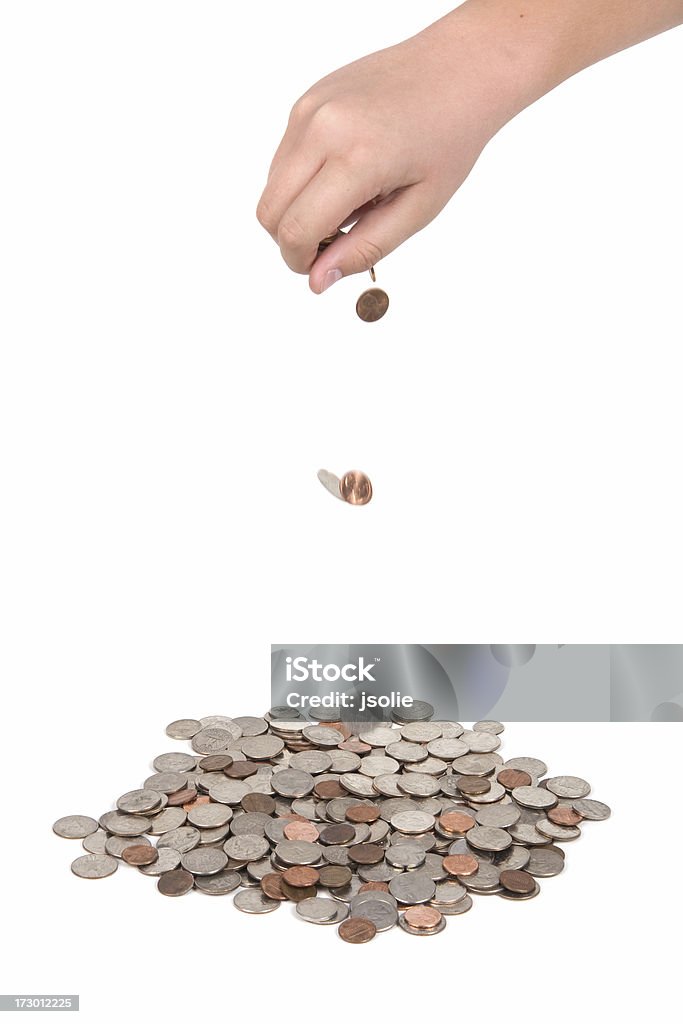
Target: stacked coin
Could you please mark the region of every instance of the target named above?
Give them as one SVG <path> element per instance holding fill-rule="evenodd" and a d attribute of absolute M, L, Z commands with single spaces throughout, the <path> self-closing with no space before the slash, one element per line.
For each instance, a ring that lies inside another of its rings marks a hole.
<path fill-rule="evenodd" d="M 476 722 L 470 730 L 455 722 L 433 722 L 431 705 L 417 701 L 414 711 L 395 713 L 393 722 L 369 724 L 338 721 L 337 714 L 319 710 L 313 722 L 288 707 L 273 707 L 266 715 L 176 720 L 165 729 L 170 738 L 189 741 L 194 753 L 173 751 L 160 754 L 152 761 L 153 772 L 138 789 L 125 791 L 99 819 L 74 814 L 57 820 L 52 828 L 61 837 L 82 839 L 86 853 L 72 862 L 72 872 L 83 878 L 106 878 L 123 862 L 154 878 L 162 895 L 179 896 L 195 890 L 212 896 L 235 892 L 234 905 L 245 913 L 264 914 L 291 902 L 299 919 L 318 925 L 338 925 L 339 936 L 347 942 L 362 943 L 397 925 L 410 935 L 434 935 L 444 930 L 447 918 L 469 912 L 475 895 L 498 895 L 507 900 L 525 901 L 539 895 L 539 879 L 561 873 L 565 862 L 564 844 L 579 838 L 583 822 L 607 819 L 610 808 L 589 796 L 590 783 L 573 775 L 549 776 L 545 762 L 529 755 L 504 760 L 499 751 L 504 725 L 494 721 Z"/>

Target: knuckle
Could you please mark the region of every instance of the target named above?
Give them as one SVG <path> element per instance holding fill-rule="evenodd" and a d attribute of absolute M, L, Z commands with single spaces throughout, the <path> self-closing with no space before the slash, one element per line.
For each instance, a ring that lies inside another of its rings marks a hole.
<path fill-rule="evenodd" d="M 286 216 L 279 225 L 278 232 L 278 242 L 282 248 L 289 249 L 294 249 L 298 248 L 305 243 L 305 231 L 299 220 L 295 217 L 291 216 Z"/>
<path fill-rule="evenodd" d="M 370 239 L 360 238 L 354 242 L 354 255 L 358 263 L 364 269 L 368 270 L 373 266 L 381 261 L 383 254 L 381 247 Z"/>
<path fill-rule="evenodd" d="M 256 216 L 259 223 L 265 230 L 272 234 L 275 230 L 277 225 L 272 210 L 268 201 L 261 198 L 256 209 Z"/>
<path fill-rule="evenodd" d="M 289 119 L 290 124 L 296 124 L 308 119 L 314 111 L 317 105 L 311 92 L 306 92 L 293 105 L 290 112 Z"/>

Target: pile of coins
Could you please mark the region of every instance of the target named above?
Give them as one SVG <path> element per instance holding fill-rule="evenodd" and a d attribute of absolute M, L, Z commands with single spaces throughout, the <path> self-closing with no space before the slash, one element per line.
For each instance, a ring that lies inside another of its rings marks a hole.
<path fill-rule="evenodd" d="M 214 896 L 235 892 L 233 904 L 244 913 L 265 914 L 291 902 L 299 919 L 319 925 L 337 925 L 341 939 L 360 944 L 397 925 L 410 935 L 434 935 L 444 930 L 447 918 L 470 911 L 475 895 L 498 895 L 507 900 L 528 900 L 539 894 L 539 879 L 559 874 L 565 866 L 564 844 L 580 837 L 582 822 L 609 818 L 610 807 L 589 797 L 590 783 L 572 775 L 548 776 L 545 762 L 527 755 L 504 760 L 499 753 L 503 724 L 481 720 L 468 729 L 456 722 L 431 722 L 433 708 L 417 700 L 411 709 L 401 708 L 391 723 L 370 724 L 307 720 L 289 707 L 273 707 L 264 717 L 211 717 L 173 721 L 165 731 L 173 740 L 189 740 L 193 752 L 164 752 L 153 760 L 154 773 L 139 788 L 126 792 L 98 819 L 74 814 L 58 820 L 52 828 L 59 836 L 82 839 L 86 853 L 72 862 L 72 871 L 82 878 L 101 878 L 113 873 L 121 861 L 156 879 L 159 893 L 178 897 L 194 890 Z"/>

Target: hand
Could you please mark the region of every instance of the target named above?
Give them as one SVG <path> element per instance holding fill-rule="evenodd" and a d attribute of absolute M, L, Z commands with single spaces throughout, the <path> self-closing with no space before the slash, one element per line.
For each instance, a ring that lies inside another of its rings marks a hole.
<path fill-rule="evenodd" d="M 465 33 L 453 33 L 452 20 L 456 12 L 414 38 L 364 58 L 325 77 L 300 98 L 292 110 L 287 129 L 274 158 L 256 215 L 276 241 L 288 266 L 296 272 L 310 275 L 310 289 L 320 293 L 343 276 L 365 271 L 432 220 L 462 184 L 485 145 L 508 117 L 496 75 L 486 70 L 481 46 Z M 318 255 L 318 243 L 341 226 L 356 222 L 353 228 Z"/>

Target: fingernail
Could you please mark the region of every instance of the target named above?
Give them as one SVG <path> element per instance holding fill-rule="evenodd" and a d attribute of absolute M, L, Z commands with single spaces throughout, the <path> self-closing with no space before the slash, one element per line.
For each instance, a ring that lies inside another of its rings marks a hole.
<path fill-rule="evenodd" d="M 331 286 L 342 278 L 342 270 L 335 268 L 326 272 L 323 278 L 320 293 L 324 292 L 326 290 Z"/>

